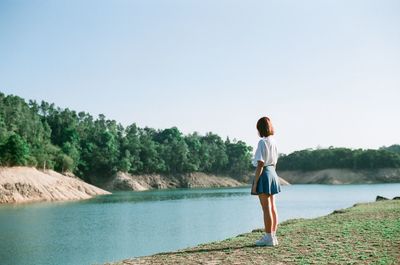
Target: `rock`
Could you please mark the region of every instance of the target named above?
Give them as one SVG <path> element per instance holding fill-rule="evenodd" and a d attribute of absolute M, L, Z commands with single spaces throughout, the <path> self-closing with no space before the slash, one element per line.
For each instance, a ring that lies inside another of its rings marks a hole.
<path fill-rule="evenodd" d="M 378 195 L 376 198 L 376 201 L 380 201 L 389 200 L 388 198 L 381 196 Z"/>
<path fill-rule="evenodd" d="M 148 188 L 143 186 L 137 181 L 128 177 L 124 174 L 120 174 L 116 176 L 112 181 L 105 189 L 110 190 L 131 190 L 140 191 L 147 190 Z"/>
<path fill-rule="evenodd" d="M 335 210 L 331 213 L 334 214 L 342 214 L 346 212 L 344 209 L 337 209 L 339 210 Z"/>

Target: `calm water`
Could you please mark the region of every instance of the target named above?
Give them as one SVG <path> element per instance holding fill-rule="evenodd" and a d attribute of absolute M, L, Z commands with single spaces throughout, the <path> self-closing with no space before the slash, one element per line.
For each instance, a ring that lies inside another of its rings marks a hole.
<path fill-rule="evenodd" d="M 249 188 L 235 188 L 233 189 L 191 189 L 138 192 L 120 192 L 84 201 L 56 203 L 39 203 L 20 206 L 0 206 L 0 264 L 27 264 L 96 264 L 165 251 L 169 251 L 215 240 L 219 240 L 262 227 L 263 221 L 257 197 L 249 196 Z M 277 205 L 281 221 L 292 218 L 321 216 L 329 213 L 336 209 L 352 206 L 355 202 L 364 202 L 373 201 L 377 194 L 392 197 L 400 195 L 400 184 L 374 184 L 372 185 L 296 185 L 283 187 L 283 191 L 277 198 Z"/>

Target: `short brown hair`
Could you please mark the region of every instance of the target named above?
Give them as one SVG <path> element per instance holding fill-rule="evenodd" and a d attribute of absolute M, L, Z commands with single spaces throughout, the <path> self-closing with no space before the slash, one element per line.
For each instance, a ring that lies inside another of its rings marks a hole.
<path fill-rule="evenodd" d="M 256 127 L 261 137 L 267 137 L 271 135 L 274 135 L 274 129 L 270 120 L 268 117 L 263 117 L 258 120 Z"/>

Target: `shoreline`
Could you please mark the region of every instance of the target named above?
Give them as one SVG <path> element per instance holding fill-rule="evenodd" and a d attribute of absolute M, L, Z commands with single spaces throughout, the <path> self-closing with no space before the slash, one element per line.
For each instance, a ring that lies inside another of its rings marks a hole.
<path fill-rule="evenodd" d="M 222 175 L 215 175 L 198 172 L 171 176 L 166 176 L 157 174 L 141 175 L 131 175 L 120 172 L 114 177 L 110 178 L 107 182 L 103 182 L 96 178 L 92 179 L 92 185 L 86 182 L 70 173 L 62 174 L 52 170 L 42 170 L 32 167 L 0 167 L 0 205 L 7 204 L 21 204 L 37 202 L 43 202 L 66 201 L 88 199 L 98 195 L 102 195 L 111 194 L 115 191 L 139 191 L 168 189 L 187 188 L 217 188 L 244 187 L 249 184 L 230 177 Z"/>
<path fill-rule="evenodd" d="M 93 185 L 87 183 L 71 175 L 64 175 L 52 170 L 41 170 L 31 167 L 0 167 L 0 205 L 7 205 L 38 202 L 70 201 L 77 200 L 89 199 L 94 196 L 110 194 L 110 192 L 101 189 Z"/>
<path fill-rule="evenodd" d="M 198 172 L 182 174 L 170 175 L 153 174 L 133 175 L 119 171 L 115 176 L 104 182 L 94 179 L 90 181 L 100 188 L 113 192 L 114 191 L 135 191 L 158 190 L 164 189 L 187 188 L 208 188 L 231 187 L 239 187 L 247 184 L 231 177 L 223 175 L 217 175 Z"/>
<path fill-rule="evenodd" d="M 255 247 L 254 242 L 263 234 L 262 229 L 255 229 L 249 232 L 219 241 L 211 242 L 171 252 L 163 252 L 152 255 L 132 258 L 114 262 L 105 263 L 105 265 L 152 264 L 262 264 L 269 260 L 274 264 L 325 263 L 372 263 L 386 261 L 386 264 L 393 264 L 400 259 L 400 216 L 400 199 L 387 200 L 365 203 L 356 203 L 351 207 L 343 209 L 338 209 L 327 215 L 309 219 L 290 219 L 280 223 L 277 235 L 281 244 L 276 247 Z"/>
<path fill-rule="evenodd" d="M 122 172 L 118 172 L 115 176 L 106 181 L 100 181 L 94 177 L 91 181 L 94 185 L 111 192 L 118 191 L 135 191 L 158 190 L 166 189 L 189 188 L 216 188 L 241 187 L 251 185 L 248 181 L 252 179 L 247 175 L 242 179 L 235 178 L 228 175 L 219 175 L 201 172 L 181 173 L 172 175 L 150 174 L 134 175 Z M 290 185 L 290 183 L 283 178 L 279 178 L 280 184 L 283 185 Z"/>
<path fill-rule="evenodd" d="M 109 194 L 115 191 L 136 191 L 195 188 L 215 188 L 246 187 L 251 186 L 250 182 L 252 178 L 250 172 L 242 181 L 225 175 L 216 175 L 199 172 L 171 175 L 150 174 L 144 175 L 132 175 L 120 172 L 105 182 L 100 179 L 94 178 L 88 183 L 69 173 L 63 174 L 50 170 L 41 170 L 31 167 L 0 167 L 0 204 L 14 204 L 47 201 L 64 201 L 88 199 L 98 195 Z M 357 171 L 344 169 L 328 169 L 316 171 L 278 171 L 281 185 L 308 185 L 312 184 L 323 185 L 348 185 L 371 184 L 387 184 L 400 183 L 400 169 L 381 169 Z"/>

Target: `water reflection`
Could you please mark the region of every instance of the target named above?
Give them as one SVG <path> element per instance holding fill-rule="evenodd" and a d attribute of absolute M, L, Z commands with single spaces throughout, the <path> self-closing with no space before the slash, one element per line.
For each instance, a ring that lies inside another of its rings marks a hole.
<path fill-rule="evenodd" d="M 158 190 L 139 192 L 116 192 L 111 195 L 99 196 L 89 200 L 70 202 L 36 203 L 21 205 L 4 205 L 0 207 L 0 264 L 21 264 L 28 265 L 39 264 L 44 265 L 97 264 L 160 252 L 171 251 L 198 244 L 216 240 L 221 240 L 263 226 L 262 214 L 257 196 L 250 196 L 250 187 L 243 188 Z M 373 185 L 303 185 L 283 186 L 283 192 L 276 198 L 281 221 L 291 218 L 308 218 L 327 214 L 336 209 L 349 207 L 358 202 L 373 201 L 378 194 L 390 198 L 399 195 L 400 184 L 375 184 Z"/>
<path fill-rule="evenodd" d="M 230 197 L 247 196 L 250 192 L 250 187 L 248 190 L 244 188 L 239 189 L 237 188 L 225 188 L 223 189 L 184 189 L 162 190 L 143 191 L 139 192 L 129 191 L 121 191 L 113 192 L 113 194 L 107 195 L 98 196 L 89 200 L 86 200 L 85 203 L 110 203 L 137 202 L 154 201 L 177 200 L 198 199 L 202 198 L 206 199 L 213 198 L 221 198 Z"/>

